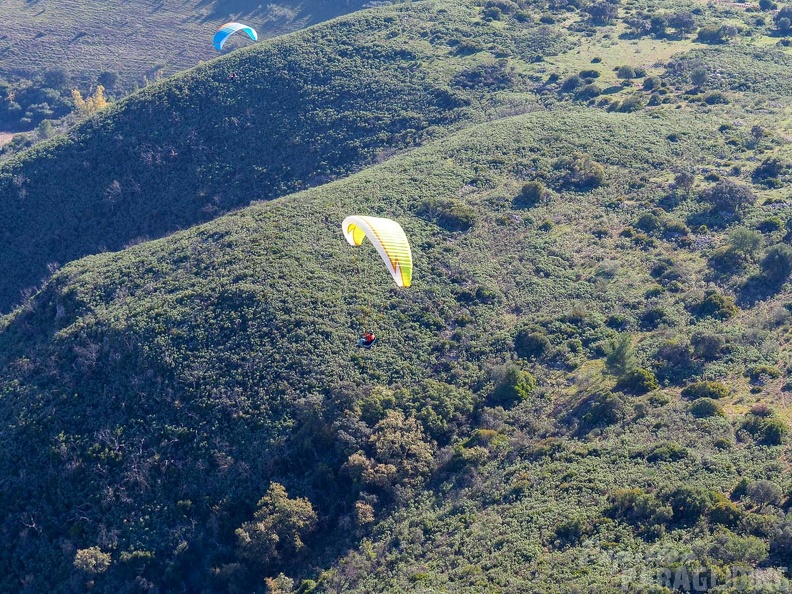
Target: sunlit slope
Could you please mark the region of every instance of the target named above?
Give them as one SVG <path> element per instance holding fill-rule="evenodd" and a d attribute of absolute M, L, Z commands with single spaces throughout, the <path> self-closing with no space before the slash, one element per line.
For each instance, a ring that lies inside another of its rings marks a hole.
<path fill-rule="evenodd" d="M 226 591 L 229 578 L 250 584 L 283 570 L 291 577 L 313 577 L 358 538 L 349 515 L 362 488 L 345 469 L 350 454 L 370 448 L 372 394 L 381 389 L 400 390 L 398 398 L 418 403 L 440 385 L 451 394 L 446 427 L 427 417 L 423 431 L 429 452 L 466 435 L 481 422 L 467 407 L 489 405 L 499 366 L 514 359 L 513 339 L 516 328 L 549 320 L 560 327 L 558 360 L 532 367 L 544 395 L 541 416 L 521 408 L 540 438 L 574 406 L 559 372 L 601 357 L 603 345 L 619 333 L 603 321 L 609 316 L 636 330 L 654 262 L 677 249 L 674 240 L 657 239 L 650 247 L 616 235 L 645 209 L 639 203 L 657 201 L 672 166 L 732 151 L 717 133 L 716 122 L 670 111 L 662 116 L 575 111 L 567 113 L 536 113 L 477 127 L 332 184 L 245 209 L 193 229 L 115 253 L 92 256 L 65 266 L 29 304 L 2 321 L 0 405 L 3 530 L 3 589 L 24 581 L 40 591 L 68 582 L 78 591 L 86 577 L 72 565 L 76 550 L 98 546 L 112 557 L 107 571 L 91 576 L 100 591 L 141 579 L 167 590 L 198 588 Z M 270 560 L 262 569 L 241 556 L 234 530 L 247 520 L 271 481 L 281 482 L 294 496 L 308 497 L 321 521 L 300 556 Z M 416 264 L 412 288 L 398 289 L 372 247 L 350 248 L 339 225 L 348 213 L 398 219 L 410 239 Z M 691 334 L 700 322 L 683 313 L 703 273 L 704 259 L 693 250 L 679 250 L 688 280 L 681 293 L 665 293 L 656 298 L 674 316 L 676 333 Z M 586 192 L 570 186 L 560 160 L 580 150 L 604 166 L 604 186 Z M 523 182 L 541 178 L 553 191 L 548 202 L 528 209 L 513 204 Z M 770 354 L 748 341 L 743 349 L 710 364 L 729 373 Z M 657 349 L 669 328 L 641 334 L 639 356 L 644 366 L 662 365 Z M 353 346 L 364 327 L 381 337 L 376 349 L 362 352 Z M 644 464 L 623 471 L 642 484 L 653 471 Z M 582 324 L 580 347 L 566 346 L 570 324 Z M 740 316 L 727 323 L 736 337 L 747 330 L 751 319 Z M 604 492 L 575 503 L 601 511 Z M 728 490 L 735 473 L 727 472 L 709 484 Z M 692 133 L 683 146 L 666 140 L 668 134 Z M 420 419 L 436 405 L 430 401 L 413 409 Z M 417 485 L 425 469 L 404 484 Z"/>
<path fill-rule="evenodd" d="M 169 75 L 217 56 L 210 39 L 218 27 L 229 20 L 241 20 L 256 28 L 261 38 L 273 37 L 359 9 L 364 2 L 340 0 L 311 0 L 304 2 L 257 3 L 244 0 L 181 1 L 173 0 L 124 2 L 120 0 L 55 2 L 33 2 L 21 0 L 7 0 L 0 5 L 0 18 L 4 24 L 0 45 L 0 77 L 12 80 L 20 76 L 30 79 L 39 76 L 48 69 L 66 67 L 79 88 L 95 83 L 98 74 L 109 71 L 119 73 L 119 86 L 129 89 L 133 83 L 143 83 L 143 77 L 153 80 L 157 72 Z M 230 41 L 228 50 L 245 44 Z"/>
<path fill-rule="evenodd" d="M 564 36 L 529 23 L 506 31 L 480 20 L 479 9 L 466 3 L 423 2 L 367 11 L 246 49 L 150 87 L 91 119 L 65 137 L 44 144 L 0 166 L 0 311 L 20 301 L 20 291 L 38 283 L 51 263 L 62 264 L 88 253 L 119 249 L 133 241 L 154 237 L 204 221 L 253 200 L 268 199 L 324 182 L 399 149 L 415 145 L 449 127 L 477 118 L 482 110 L 481 87 L 462 83 L 455 76 L 475 69 L 482 62 L 494 62 L 493 52 L 509 49 L 517 61 L 527 63 L 535 56 L 559 50 Z M 474 35 L 483 43 L 477 55 L 457 55 L 455 43 Z M 522 85 L 522 78 L 510 77 L 509 85 Z M 494 96 L 485 103 L 498 105 Z"/>

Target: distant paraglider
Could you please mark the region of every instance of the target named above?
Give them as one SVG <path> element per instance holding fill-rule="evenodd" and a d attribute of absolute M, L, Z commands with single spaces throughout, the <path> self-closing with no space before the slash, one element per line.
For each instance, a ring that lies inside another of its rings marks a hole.
<path fill-rule="evenodd" d="M 223 45 L 228 38 L 235 33 L 240 30 L 244 31 L 253 41 L 257 41 L 257 32 L 252 28 L 244 24 L 233 22 L 224 24 L 220 27 L 214 36 L 213 41 L 214 46 L 218 51 L 222 50 Z"/>

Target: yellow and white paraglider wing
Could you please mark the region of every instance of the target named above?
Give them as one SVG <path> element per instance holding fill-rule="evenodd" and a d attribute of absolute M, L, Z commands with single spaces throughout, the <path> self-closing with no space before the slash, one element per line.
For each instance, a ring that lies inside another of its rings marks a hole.
<path fill-rule="evenodd" d="M 342 223 L 343 232 L 349 244 L 355 246 L 360 246 L 366 236 L 377 250 L 397 285 L 401 287 L 410 287 L 413 267 L 411 250 L 406 236 L 401 226 L 395 221 L 383 218 L 363 216 L 348 216 Z"/>

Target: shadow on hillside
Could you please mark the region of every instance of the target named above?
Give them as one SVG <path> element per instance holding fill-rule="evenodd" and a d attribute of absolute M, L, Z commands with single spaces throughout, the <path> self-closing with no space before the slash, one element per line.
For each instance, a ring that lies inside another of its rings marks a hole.
<path fill-rule="evenodd" d="M 777 294 L 781 288 L 772 285 L 762 276 L 757 274 L 750 277 L 744 282 L 737 293 L 736 303 L 740 308 L 753 307 L 758 303 L 771 298 Z"/>
<path fill-rule="evenodd" d="M 304 2 L 293 0 L 283 0 L 278 3 L 265 4 L 257 0 L 203 0 L 197 6 L 210 9 L 201 22 L 239 18 L 264 18 L 268 20 L 280 20 L 289 21 L 306 18 L 309 24 L 314 24 L 361 9 L 366 0 L 349 0 L 343 3 L 327 2 L 319 0 Z M 251 23 L 254 27 L 257 23 Z"/>

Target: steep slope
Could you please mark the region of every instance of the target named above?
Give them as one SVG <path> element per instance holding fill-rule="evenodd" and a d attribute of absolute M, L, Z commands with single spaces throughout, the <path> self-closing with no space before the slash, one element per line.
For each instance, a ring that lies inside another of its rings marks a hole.
<path fill-rule="evenodd" d="M 668 171 L 689 161 L 739 163 L 752 156 L 719 133 L 720 114 L 695 116 L 676 109 L 637 115 L 573 110 L 530 114 L 474 128 L 329 185 L 249 208 L 188 231 L 112 254 L 95 255 L 65 266 L 27 305 L 2 321 L 0 398 L 3 531 L 2 588 L 41 591 L 53 588 L 133 591 L 134 586 L 177 591 L 265 590 L 291 589 L 290 578 L 305 579 L 302 591 L 496 590 L 569 591 L 558 581 L 593 557 L 605 568 L 616 552 L 630 553 L 627 570 L 644 570 L 653 551 L 682 543 L 709 547 L 710 530 L 728 525 L 765 556 L 711 556 L 713 566 L 762 563 L 774 542 L 770 566 L 784 564 L 775 540 L 784 520 L 748 503 L 724 521 L 706 511 L 742 477 L 770 479 L 788 489 L 786 453 L 748 422 L 770 412 L 742 416 L 753 400 L 773 404 L 781 381 L 768 376 L 751 397 L 739 378 L 747 367 L 774 366 L 787 354 L 788 285 L 760 305 L 721 317 L 705 308 L 709 249 L 678 233 L 702 205 L 691 198 L 669 207 Z M 394 217 L 402 223 L 415 249 L 416 275 L 410 290 L 397 290 L 372 250 L 355 251 L 342 240 L 339 223 L 350 212 Z M 724 399 L 732 418 L 695 419 L 677 388 L 702 377 L 726 379 L 736 392 Z M 617 488 L 631 487 L 658 509 L 646 522 L 619 515 Z M 730 348 L 701 356 L 689 339 L 701 332 L 727 340 Z M 673 507 L 675 487 L 685 487 L 705 502 L 685 517 Z M 361 327 L 374 328 L 382 340 L 375 350 L 359 352 L 354 346 Z M 573 574 L 583 591 L 615 584 L 608 574 Z M 660 202 L 659 227 L 644 232 L 640 217 Z M 548 187 L 535 203 L 522 185 L 533 179 Z M 363 536 L 362 551 L 335 565 L 333 560 Z M 285 485 L 289 498 L 277 499 L 270 482 Z M 611 342 L 626 335 L 633 346 L 615 350 Z M 305 514 L 308 502 L 318 518 L 314 527 Z M 744 219 L 763 216 L 757 206 Z"/>
<path fill-rule="evenodd" d="M 457 77 L 493 61 L 492 52 L 510 52 L 518 64 L 563 48 L 563 35 L 532 24 L 521 24 L 506 31 L 480 20 L 480 8 L 468 3 L 429 2 L 364 12 L 241 51 L 148 88 L 77 127 L 68 136 L 45 143 L 0 166 L 0 309 L 7 310 L 20 301 L 20 291 L 37 284 L 47 273 L 48 264 L 62 264 L 91 252 L 119 249 L 133 241 L 154 237 L 201 222 L 253 200 L 268 199 L 323 182 L 359 168 L 385 149 L 389 152 L 414 145 L 456 123 L 478 118 L 482 110 L 510 103 L 511 97 L 481 102 L 481 86 Z M 458 55 L 456 45 L 474 36 L 481 45 L 475 55 Z M 504 71 L 505 88 L 525 86 L 524 78 Z M 466 107 L 476 98 L 476 108 Z"/>

